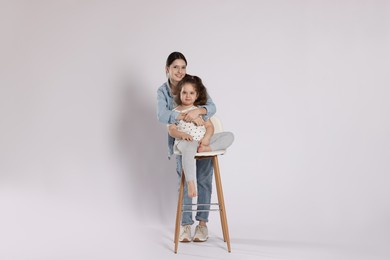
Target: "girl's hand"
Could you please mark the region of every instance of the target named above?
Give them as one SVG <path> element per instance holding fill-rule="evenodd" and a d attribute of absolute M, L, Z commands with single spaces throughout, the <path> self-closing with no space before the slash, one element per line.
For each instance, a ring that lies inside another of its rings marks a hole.
<path fill-rule="evenodd" d="M 188 134 L 184 133 L 183 134 L 181 138 L 182 140 L 191 141 L 193 140 L 192 136 Z"/>
<path fill-rule="evenodd" d="M 201 113 L 201 111 L 198 107 L 197 109 L 189 110 L 191 111 L 187 112 L 186 117 L 185 115 L 184 121 L 188 122 L 192 122 L 196 119 L 200 117 Z"/>

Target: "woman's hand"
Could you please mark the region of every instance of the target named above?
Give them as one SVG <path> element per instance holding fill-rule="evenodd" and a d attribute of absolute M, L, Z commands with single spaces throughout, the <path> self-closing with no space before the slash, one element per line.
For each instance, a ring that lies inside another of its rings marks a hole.
<path fill-rule="evenodd" d="M 202 117 L 199 117 L 195 119 L 191 122 L 198 126 L 203 126 L 205 122 Z"/>
<path fill-rule="evenodd" d="M 186 133 L 182 133 L 182 137 L 181 138 L 182 140 L 191 141 L 193 140 L 193 137 L 190 135 Z"/>
<path fill-rule="evenodd" d="M 189 122 L 193 122 L 193 121 L 201 116 L 201 109 L 199 108 L 191 110 L 185 115 L 184 121 Z"/>
<path fill-rule="evenodd" d="M 184 120 L 184 119 L 186 115 L 186 113 L 180 113 L 177 117 L 176 119 L 179 120 Z"/>

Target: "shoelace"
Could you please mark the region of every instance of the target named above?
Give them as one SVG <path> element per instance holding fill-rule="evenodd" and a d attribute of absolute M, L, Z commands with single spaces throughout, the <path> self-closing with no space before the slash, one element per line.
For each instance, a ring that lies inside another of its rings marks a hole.
<path fill-rule="evenodd" d="M 184 226 L 181 230 L 181 235 L 182 235 L 187 232 L 187 234 L 190 230 L 190 227 L 188 226 Z"/>
<path fill-rule="evenodd" d="M 206 233 L 207 229 L 208 228 L 204 226 L 200 226 L 199 224 L 198 228 L 199 232 L 203 234 L 204 235 Z"/>

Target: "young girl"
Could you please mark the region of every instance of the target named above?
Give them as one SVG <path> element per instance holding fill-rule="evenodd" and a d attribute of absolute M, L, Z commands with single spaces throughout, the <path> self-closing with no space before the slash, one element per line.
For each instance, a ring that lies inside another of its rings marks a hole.
<path fill-rule="evenodd" d="M 168 129 L 169 135 L 175 138 L 175 142 L 174 147 L 181 152 L 183 169 L 187 183 L 188 191 L 188 197 L 196 197 L 197 194 L 195 182 L 196 178 L 196 163 L 194 157 L 197 152 L 204 152 L 227 149 L 232 144 L 234 137 L 232 133 L 228 132 L 223 132 L 214 134 L 214 127 L 210 120 L 205 121 L 202 125 L 197 125 L 192 122 L 187 122 L 183 120 L 179 120 L 178 123 L 168 125 Z M 184 114 L 199 107 L 196 106 L 205 105 L 207 98 L 207 91 L 200 78 L 196 76 L 187 75 L 177 84 L 177 94 L 175 97 L 175 101 L 178 106 L 174 110 Z"/>

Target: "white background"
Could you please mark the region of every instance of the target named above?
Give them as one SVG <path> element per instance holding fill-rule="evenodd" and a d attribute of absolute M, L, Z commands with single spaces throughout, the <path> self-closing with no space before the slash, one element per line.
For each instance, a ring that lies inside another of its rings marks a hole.
<path fill-rule="evenodd" d="M 234 132 L 236 141 L 220 160 L 233 252 L 227 255 L 221 236 L 218 215 L 211 215 L 209 225 L 211 237 L 208 245 L 180 245 L 181 258 L 246 259 L 303 259 L 297 252 L 307 252 L 306 248 L 322 248 L 307 259 L 336 259 L 325 255 L 336 247 L 366 259 L 388 259 L 390 238 L 390 126 L 389 77 L 390 55 L 390 2 L 382 1 L 176 1 L 1 1 L 0 10 L 0 259 L 128 259 L 135 255 L 140 259 L 173 257 L 172 248 L 173 227 L 176 208 L 176 177 L 174 160 L 167 160 L 166 129 L 156 118 L 156 90 L 165 80 L 165 59 L 173 50 L 184 53 L 188 61 L 188 73 L 202 77 L 216 105 L 225 129 Z"/>

